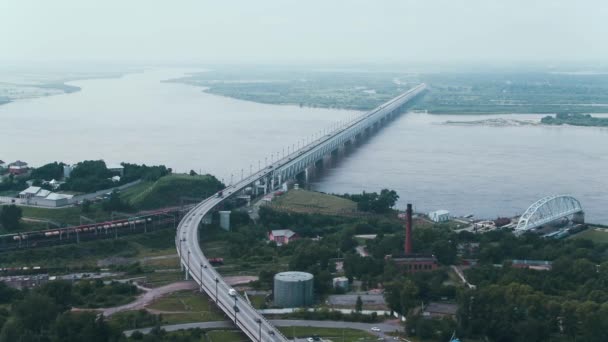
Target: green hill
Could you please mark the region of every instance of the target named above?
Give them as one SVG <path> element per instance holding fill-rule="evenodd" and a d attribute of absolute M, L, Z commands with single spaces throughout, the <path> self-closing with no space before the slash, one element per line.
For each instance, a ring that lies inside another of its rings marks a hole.
<path fill-rule="evenodd" d="M 181 197 L 206 198 L 224 187 L 218 179 L 210 175 L 197 176 L 181 175 L 172 174 L 161 178 L 154 182 L 143 182 L 135 186 L 124 191 L 120 196 L 127 201 L 137 209 L 152 209 L 179 205 Z"/>

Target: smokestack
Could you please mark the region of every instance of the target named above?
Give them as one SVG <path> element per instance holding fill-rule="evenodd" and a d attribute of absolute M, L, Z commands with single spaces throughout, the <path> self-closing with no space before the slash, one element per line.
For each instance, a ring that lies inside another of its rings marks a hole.
<path fill-rule="evenodd" d="M 407 203 L 406 218 L 406 222 L 405 243 L 405 254 L 407 255 L 412 254 L 412 204 Z"/>

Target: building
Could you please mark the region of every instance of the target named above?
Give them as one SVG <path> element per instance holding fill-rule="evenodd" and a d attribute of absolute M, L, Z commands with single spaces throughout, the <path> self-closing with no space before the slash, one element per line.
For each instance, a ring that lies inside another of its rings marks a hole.
<path fill-rule="evenodd" d="M 269 241 L 273 241 L 279 246 L 284 245 L 282 244 L 287 244 L 292 241 L 296 240 L 300 237 L 296 233 L 289 229 L 282 229 L 280 230 L 273 230 L 269 232 L 268 237 Z"/>
<path fill-rule="evenodd" d="M 413 223 L 412 219 L 413 213 L 411 204 L 407 204 L 405 233 L 404 254 L 394 257 L 391 255 L 386 255 L 385 260 L 392 260 L 401 271 L 407 273 L 414 273 L 422 271 L 431 271 L 438 268 L 438 262 L 434 255 L 428 254 L 417 254 L 413 253 L 413 243 L 412 235 Z"/>
<path fill-rule="evenodd" d="M 64 206 L 69 204 L 69 200 L 73 197 L 73 195 L 61 194 L 55 193 L 45 189 L 35 186 L 31 186 L 19 193 L 19 198 L 27 200 L 26 204 L 48 207 L 57 207 Z"/>
<path fill-rule="evenodd" d="M 28 164 L 25 162 L 18 160 L 17 161 L 8 165 L 8 169 L 11 174 L 15 175 L 19 175 L 27 173 L 29 170 Z"/>
<path fill-rule="evenodd" d="M 4 162 L 5 161 L 0 160 L 0 171 L 1 171 L 7 168 L 8 165 Z"/>
<path fill-rule="evenodd" d="M 74 167 L 72 165 L 68 165 L 66 163 L 63 167 L 63 177 L 67 179 L 68 178 L 70 177 L 72 170 L 73 172 Z"/>
<path fill-rule="evenodd" d="M 312 274 L 304 272 L 284 272 L 274 275 L 274 290 L 273 292 L 274 305 L 285 308 L 309 306 L 313 304 L 313 298 L 314 278 Z"/>
<path fill-rule="evenodd" d="M 434 255 L 422 254 L 412 254 L 401 257 L 394 258 L 391 256 L 387 256 L 387 259 L 392 260 L 397 265 L 399 269 L 406 273 L 414 273 L 424 271 L 432 271 L 438 269 L 438 263 L 436 258 Z"/>
<path fill-rule="evenodd" d="M 119 174 L 121 177 L 124 176 L 124 168 L 122 165 L 118 164 L 109 164 L 111 165 L 107 165 L 107 169 L 112 172 L 115 173 Z"/>
<path fill-rule="evenodd" d="M 512 263 L 512 267 L 517 268 L 523 268 L 535 270 L 542 270 L 546 271 L 551 270 L 552 266 L 552 262 L 551 261 L 541 260 L 519 260 L 515 259 L 511 261 Z"/>
<path fill-rule="evenodd" d="M 20 192 L 19 194 L 19 198 L 26 199 L 31 198 L 37 195 L 42 189 L 41 187 L 31 186 L 26 189 Z"/>
<path fill-rule="evenodd" d="M 422 317 L 437 318 L 441 318 L 445 317 L 456 318 L 456 313 L 457 315 L 458 308 L 457 304 L 443 303 L 431 302 L 423 308 L 422 313 Z"/>
<path fill-rule="evenodd" d="M 428 213 L 429 218 L 433 221 L 436 222 L 446 222 L 450 220 L 450 212 L 446 210 L 436 210 L 438 211 L 433 211 Z"/>
<path fill-rule="evenodd" d="M 348 291 L 349 289 L 349 282 L 347 277 L 336 277 L 332 279 L 333 287 L 333 288 L 337 289 L 339 288 L 345 290 L 343 291 Z"/>

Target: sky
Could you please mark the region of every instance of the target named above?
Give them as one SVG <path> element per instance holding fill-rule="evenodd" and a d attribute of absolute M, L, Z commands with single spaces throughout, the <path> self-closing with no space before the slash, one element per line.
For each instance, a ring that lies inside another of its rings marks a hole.
<path fill-rule="evenodd" d="M 156 63 L 289 63 L 347 64 L 368 63 L 520 63 L 583 62 L 608 60 L 608 2 L 601 0 L 562 1 L 558 0 L 347 0 L 215 0 L 102 0 L 0 0 L 0 63 L 80 62 L 85 61 Z"/>

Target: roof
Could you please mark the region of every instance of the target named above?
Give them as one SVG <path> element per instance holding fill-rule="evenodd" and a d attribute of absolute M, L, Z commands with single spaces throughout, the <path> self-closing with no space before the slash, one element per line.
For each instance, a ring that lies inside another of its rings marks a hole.
<path fill-rule="evenodd" d="M 457 304 L 431 302 L 425 307 L 424 311 L 426 312 L 438 314 L 455 315 L 457 312 L 458 308 Z"/>
<path fill-rule="evenodd" d="M 296 234 L 296 233 L 289 229 L 283 229 L 279 230 L 273 230 L 271 231 L 272 235 L 276 237 L 279 236 L 284 236 L 288 238 L 289 238 Z"/>
<path fill-rule="evenodd" d="M 447 210 L 435 210 L 437 211 L 433 211 L 428 214 L 430 215 L 448 215 L 451 213 Z"/>
<path fill-rule="evenodd" d="M 541 260 L 523 260 L 513 259 L 512 262 L 512 264 L 523 265 L 532 265 L 536 266 L 545 265 L 551 265 L 552 263 L 551 261 Z"/>
<path fill-rule="evenodd" d="M 19 194 L 22 195 L 30 194 L 34 194 L 38 193 L 41 189 L 41 187 L 31 186 L 26 189 L 20 192 Z"/>
<path fill-rule="evenodd" d="M 124 169 L 124 166 L 123 166 L 119 164 L 109 164 L 105 167 L 107 167 L 107 169 Z"/>
<path fill-rule="evenodd" d="M 37 192 L 35 196 L 38 197 L 45 197 L 49 195 L 50 193 L 51 195 L 51 191 L 44 189 L 39 189 L 41 190 Z"/>
<path fill-rule="evenodd" d="M 274 278 L 277 280 L 289 282 L 304 281 L 310 280 L 313 279 L 313 275 L 309 273 L 296 271 L 287 271 L 289 272 L 285 272 L 277 273 Z"/>
<path fill-rule="evenodd" d="M 21 167 L 29 165 L 25 162 L 18 160 L 14 162 L 8 165 L 10 166 L 14 166 Z"/>
<path fill-rule="evenodd" d="M 45 198 L 48 200 L 56 200 L 65 199 L 69 199 L 73 197 L 73 195 L 61 194 L 55 193 L 51 193 Z"/>

